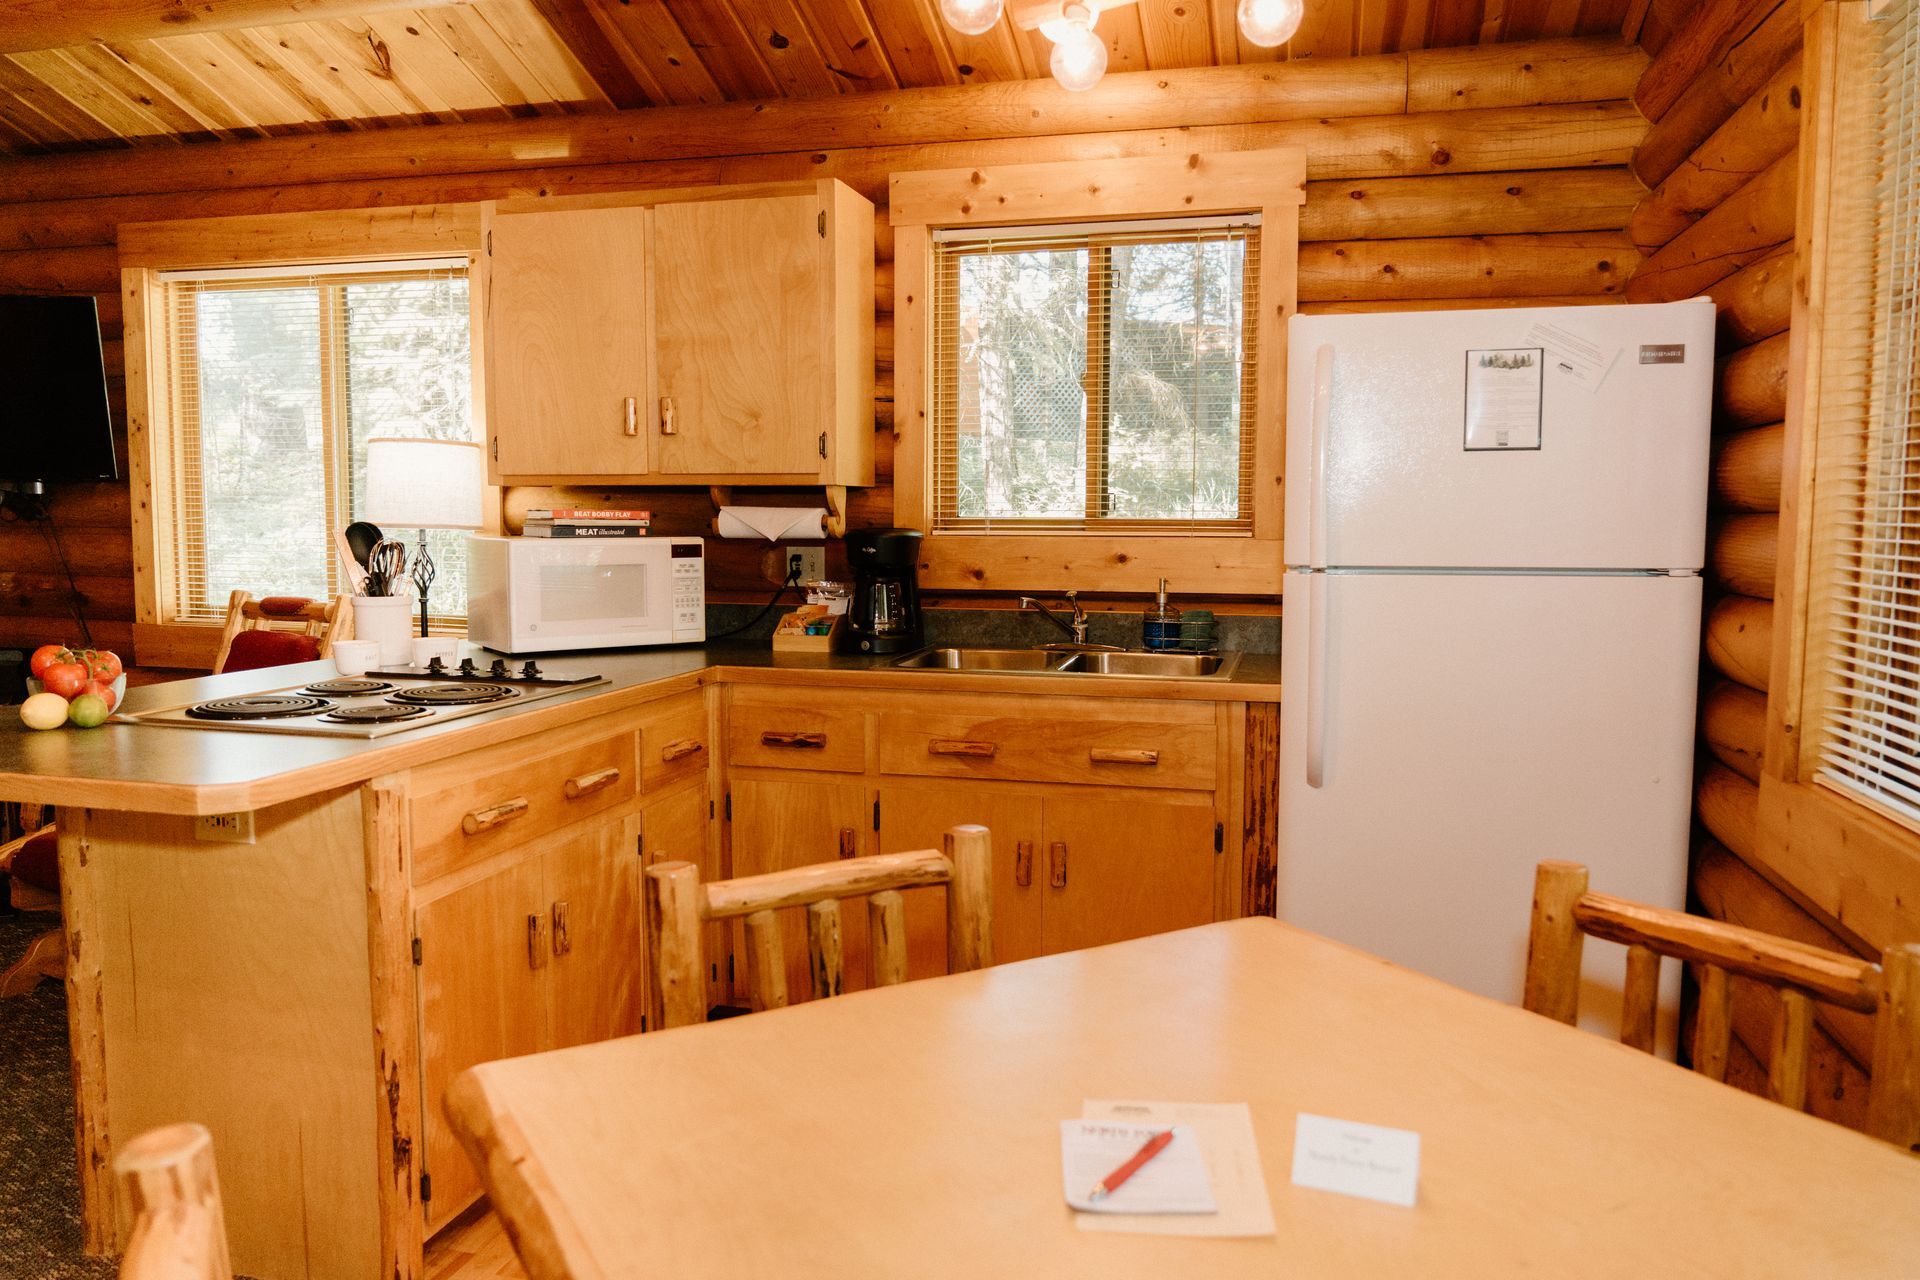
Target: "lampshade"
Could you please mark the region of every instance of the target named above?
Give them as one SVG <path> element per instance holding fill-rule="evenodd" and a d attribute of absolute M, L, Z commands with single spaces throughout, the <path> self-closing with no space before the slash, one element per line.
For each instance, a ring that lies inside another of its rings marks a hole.
<path fill-rule="evenodd" d="M 396 529 L 477 529 L 484 523 L 485 463 L 481 445 L 477 442 L 407 438 L 373 438 L 366 441 L 366 489 L 361 515 L 375 524 Z"/>

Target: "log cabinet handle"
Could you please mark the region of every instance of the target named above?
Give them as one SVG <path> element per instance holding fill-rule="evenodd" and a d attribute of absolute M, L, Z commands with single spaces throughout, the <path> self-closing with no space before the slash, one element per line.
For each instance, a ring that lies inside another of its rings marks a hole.
<path fill-rule="evenodd" d="M 1029 887 L 1031 883 L 1033 856 L 1033 841 L 1019 841 L 1015 847 L 1014 875 L 1016 886 L 1022 888 Z"/>
<path fill-rule="evenodd" d="M 670 743 L 661 750 L 661 758 L 663 762 L 670 763 L 704 750 L 706 744 L 696 739 L 684 739 Z"/>
<path fill-rule="evenodd" d="M 827 734 L 820 732 L 765 731 L 761 736 L 761 741 L 764 746 L 798 749 L 823 749 L 827 744 Z"/>
<path fill-rule="evenodd" d="M 673 436 L 677 434 L 674 403 L 671 396 L 661 396 L 659 404 L 660 434 L 667 436 Z"/>
<path fill-rule="evenodd" d="M 630 437 L 637 436 L 637 402 L 635 397 L 627 396 L 624 402 L 624 434 Z"/>
<path fill-rule="evenodd" d="M 1128 749 L 1094 748 L 1090 750 L 1091 763 L 1106 763 L 1151 766 L 1157 766 L 1159 754 L 1158 750 L 1142 749 Z"/>
<path fill-rule="evenodd" d="M 461 826 L 464 833 L 471 836 L 491 830 L 515 819 L 525 816 L 529 810 L 529 802 L 523 797 L 515 797 L 490 807 L 470 812 L 463 817 Z"/>
<path fill-rule="evenodd" d="M 563 900 L 554 902 L 550 909 L 552 925 L 552 951 L 555 956 L 569 954 L 571 947 L 569 928 L 569 903 Z"/>
<path fill-rule="evenodd" d="M 563 785 L 564 795 L 570 800 L 581 798 L 599 791 L 617 782 L 622 777 L 619 767 L 608 767 L 568 778 Z"/>
<path fill-rule="evenodd" d="M 855 830 L 851 827 L 844 827 L 839 830 L 838 847 L 838 856 L 842 859 L 851 859 L 857 855 L 857 839 Z"/>
<path fill-rule="evenodd" d="M 1064 842 L 1052 842 L 1049 848 L 1049 870 L 1051 887 L 1058 889 L 1066 887 L 1067 875 L 1068 845 Z"/>
<path fill-rule="evenodd" d="M 545 966 L 547 959 L 547 948 L 545 944 L 546 916 L 540 913 L 529 913 L 526 918 L 527 922 L 527 941 L 529 966 L 534 970 Z"/>
<path fill-rule="evenodd" d="M 990 742 L 943 739 L 929 740 L 927 751 L 930 755 L 943 756 L 956 756 L 980 758 L 991 758 L 996 754 L 997 744 Z"/>

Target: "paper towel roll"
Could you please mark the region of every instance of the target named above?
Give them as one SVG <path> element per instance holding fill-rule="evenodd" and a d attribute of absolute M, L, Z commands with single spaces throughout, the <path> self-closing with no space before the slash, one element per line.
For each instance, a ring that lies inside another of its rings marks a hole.
<path fill-rule="evenodd" d="M 826 538 L 825 525 L 828 513 L 824 508 L 737 506 L 722 506 L 718 512 L 717 527 L 719 536 L 731 539 L 756 539 L 774 541 L 797 539 L 816 540 Z"/>

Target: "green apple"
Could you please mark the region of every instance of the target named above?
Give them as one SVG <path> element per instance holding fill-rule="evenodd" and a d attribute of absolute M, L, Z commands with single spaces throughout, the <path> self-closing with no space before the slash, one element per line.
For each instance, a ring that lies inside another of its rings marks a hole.
<path fill-rule="evenodd" d="M 104 723 L 109 713 L 109 705 L 105 699 L 96 694 L 82 694 L 72 700 L 67 710 L 67 718 L 73 724 L 82 728 L 96 727 Z"/>

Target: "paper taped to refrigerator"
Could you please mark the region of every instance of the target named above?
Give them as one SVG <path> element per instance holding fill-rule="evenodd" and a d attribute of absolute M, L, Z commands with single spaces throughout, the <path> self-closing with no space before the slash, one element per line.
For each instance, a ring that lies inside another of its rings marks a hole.
<path fill-rule="evenodd" d="M 1557 325 L 1542 321 L 1531 324 L 1524 339 L 1544 348 L 1554 371 L 1590 391 L 1598 388 L 1620 355 L 1620 346 L 1604 346 Z"/>
<path fill-rule="evenodd" d="M 1538 450 L 1541 446 L 1543 350 L 1537 347 L 1473 350 L 1466 352 L 1465 443 L 1466 450 Z"/>

